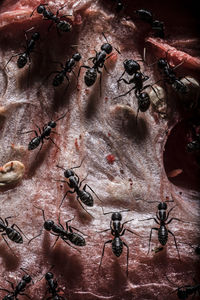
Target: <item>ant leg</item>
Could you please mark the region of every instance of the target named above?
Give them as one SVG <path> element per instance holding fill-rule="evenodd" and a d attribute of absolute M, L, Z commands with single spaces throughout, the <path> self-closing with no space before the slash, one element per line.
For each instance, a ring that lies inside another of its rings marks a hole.
<path fill-rule="evenodd" d="M 13 282 L 12 282 L 8 280 L 6 280 L 11 286 L 11 287 L 14 291 L 15 289 Z"/>
<path fill-rule="evenodd" d="M 11 61 L 13 57 L 19 56 L 24 53 L 20 53 L 18 54 L 12 55 L 6 64 L 3 69 L 5 69 L 9 62 Z"/>
<path fill-rule="evenodd" d="M 129 253 L 129 249 L 128 245 L 124 242 L 123 241 L 123 245 L 127 247 L 127 268 L 126 273 L 128 278 L 128 267 Z"/>
<path fill-rule="evenodd" d="M 98 233 L 106 232 L 112 229 L 109 229 L 111 228 L 100 231 L 95 231 Z"/>
<path fill-rule="evenodd" d="M 166 219 L 167 220 L 171 211 L 176 207 L 176 205 L 170 209 L 167 214 Z"/>
<path fill-rule="evenodd" d="M 70 193 L 72 194 L 76 191 L 67 191 L 64 196 L 60 204 L 59 209 L 61 207 L 63 202 L 69 192 Z"/>
<path fill-rule="evenodd" d="M 175 236 L 168 228 L 168 232 L 174 237 L 174 240 L 176 248 L 178 255 L 180 261 L 181 261 L 179 252 L 176 240 Z"/>
<path fill-rule="evenodd" d="M 44 139 L 49 140 L 59 149 L 60 150 L 61 150 L 59 146 L 53 141 L 51 137 L 49 137 Z"/>
<path fill-rule="evenodd" d="M 43 230 L 43 226 L 42 229 L 41 228 L 40 233 L 31 239 L 29 240 L 28 244 L 30 244 L 32 240 L 33 240 L 38 237 L 41 236 Z"/>
<path fill-rule="evenodd" d="M 158 228 L 151 228 L 151 230 L 149 240 L 148 250 L 147 255 L 149 254 L 150 249 L 150 245 L 151 241 L 152 233 L 153 230 L 157 230 L 158 232 Z"/>
<path fill-rule="evenodd" d="M 140 237 L 142 236 L 134 232 L 129 229 L 125 228 L 120 235 L 120 236 L 125 235 L 123 234 L 127 231 Z"/>
<path fill-rule="evenodd" d="M 104 64 L 104 68 L 106 72 L 110 75 L 112 74 L 109 72 L 108 71 L 105 65 Z"/>
<path fill-rule="evenodd" d="M 135 85 L 134 87 L 130 89 L 130 90 L 125 93 L 118 96 L 114 98 L 113 99 L 113 100 L 127 95 L 128 94 L 133 90 L 135 89 Z M 126 81 L 124 79 L 121 80 Z"/>
<path fill-rule="evenodd" d="M 91 69 L 90 68 L 90 67 L 85 65 L 81 65 L 83 66 L 80 66 L 78 74 L 77 80 L 77 82 L 80 74 L 81 68 Z"/>
<path fill-rule="evenodd" d="M 160 224 L 157 220 L 156 218 L 146 218 L 148 219 L 138 220 L 140 221 L 144 221 L 153 219 L 158 225 Z"/>
<path fill-rule="evenodd" d="M 87 184 L 85 184 L 83 188 L 84 191 L 86 191 L 86 187 L 87 187 L 92 191 L 99 201 L 103 202 L 97 195 L 91 187 Z M 83 181 L 82 179 L 81 184 Z"/>
<path fill-rule="evenodd" d="M 19 134 L 25 134 L 33 132 L 35 133 L 36 137 L 38 137 L 38 134 L 36 130 L 31 130 L 26 132 L 22 132 Z"/>
<path fill-rule="evenodd" d="M 0 288 L 0 290 L 5 291 L 8 293 L 12 293 L 12 292 L 6 289 L 2 288 Z"/>
<path fill-rule="evenodd" d="M 59 11 L 63 9 L 63 8 L 67 6 L 68 5 L 65 5 L 63 6 L 57 10 L 56 15 L 57 18 L 59 14 Z M 68 16 L 70 16 L 69 14 Z"/>
<path fill-rule="evenodd" d="M 78 251 L 80 254 L 81 252 L 81 251 L 72 245 L 68 243 L 65 239 L 61 239 L 71 247 Z"/>
<path fill-rule="evenodd" d="M 86 236 L 89 236 L 76 228 L 72 226 L 68 226 L 69 227 L 70 232 L 73 232 L 72 229 L 76 230 L 77 232 L 80 232 L 82 234 Z M 71 228 L 73 228 L 71 229 Z"/>
<path fill-rule="evenodd" d="M 56 244 L 60 236 L 57 236 L 57 237 L 52 247 L 50 248 L 54 248 L 54 247 Z"/>
<path fill-rule="evenodd" d="M 18 225 L 14 224 L 10 227 L 14 229 L 15 226 L 22 234 L 23 234 L 26 239 L 28 239 L 21 229 L 20 229 Z"/>
<path fill-rule="evenodd" d="M 3 239 L 7 245 L 8 247 L 15 256 L 16 256 L 16 255 L 12 249 L 9 245 L 5 238 L 4 239 L 5 234 L 7 237 L 7 234 L 6 233 L 2 233 L 1 235 Z"/>
<path fill-rule="evenodd" d="M 80 200 L 79 201 L 79 197 L 77 197 L 77 199 L 82 208 L 84 209 L 87 214 L 88 214 L 93 218 L 94 218 L 85 208 L 82 204 Z"/>
<path fill-rule="evenodd" d="M 109 243 L 112 243 L 112 240 L 109 240 L 104 243 L 104 244 L 102 253 L 100 262 L 98 270 L 99 273 L 101 267 L 102 261 L 104 254 L 105 249 L 105 245 Z"/>

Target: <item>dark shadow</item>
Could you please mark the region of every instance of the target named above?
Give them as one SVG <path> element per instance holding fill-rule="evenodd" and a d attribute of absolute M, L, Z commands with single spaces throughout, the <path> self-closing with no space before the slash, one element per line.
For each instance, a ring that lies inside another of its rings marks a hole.
<path fill-rule="evenodd" d="M 2 245 L 1 247 L 0 245 L 0 255 L 3 259 L 2 261 L 4 265 L 6 270 L 8 271 L 12 271 L 16 270 L 19 266 L 21 261 L 20 258 L 20 257 L 13 253 L 11 251 L 6 245 Z M 14 250 L 13 251 L 14 253 Z"/>

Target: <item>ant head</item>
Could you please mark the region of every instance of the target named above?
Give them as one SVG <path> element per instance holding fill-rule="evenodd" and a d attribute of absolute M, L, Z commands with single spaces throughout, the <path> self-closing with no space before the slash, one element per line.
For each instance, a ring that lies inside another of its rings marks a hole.
<path fill-rule="evenodd" d="M 105 53 L 110 54 L 112 51 L 112 45 L 108 43 L 105 43 L 101 46 L 101 50 L 107 52 Z"/>
<path fill-rule="evenodd" d="M 4 297 L 3 300 L 15 300 L 14 296 L 15 297 L 16 296 L 10 295 L 8 295 Z"/>
<path fill-rule="evenodd" d="M 49 272 L 48 271 L 45 275 L 45 279 L 48 280 L 52 279 L 54 277 L 53 273 Z"/>
<path fill-rule="evenodd" d="M 119 12 L 123 9 L 124 6 L 123 6 L 122 2 L 118 2 L 117 4 L 116 11 Z"/>
<path fill-rule="evenodd" d="M 50 121 L 49 123 L 48 121 L 48 126 L 52 127 L 50 128 L 55 128 L 56 126 L 56 122 L 54 121 Z"/>
<path fill-rule="evenodd" d="M 62 31 L 64 32 L 68 32 L 71 31 L 72 26 L 66 21 L 64 20 L 62 21 L 61 21 L 57 24 L 57 28 Z"/>
<path fill-rule="evenodd" d="M 177 293 L 178 298 L 181 299 L 187 299 L 188 297 L 187 291 L 182 289 L 178 288 Z"/>
<path fill-rule="evenodd" d="M 79 61 L 81 59 L 81 55 L 79 53 L 75 53 L 72 57 L 75 61 Z"/>
<path fill-rule="evenodd" d="M 68 169 L 64 171 L 64 174 L 65 178 L 68 178 L 75 175 L 74 171 L 70 169 Z"/>
<path fill-rule="evenodd" d="M 37 32 L 35 32 L 34 34 L 33 32 L 32 39 L 36 41 L 37 40 L 39 40 L 40 36 L 41 35 Z"/>
<path fill-rule="evenodd" d="M 166 210 L 167 209 L 167 205 L 166 202 L 160 202 L 158 205 L 158 210 Z"/>
<path fill-rule="evenodd" d="M 22 278 L 26 283 L 30 283 L 32 279 L 30 275 L 24 275 Z"/>
<path fill-rule="evenodd" d="M 47 220 L 44 222 L 44 226 L 45 230 L 50 231 L 51 230 L 53 225 L 54 225 L 54 221 L 52 220 Z"/>
<path fill-rule="evenodd" d="M 43 13 L 45 9 L 44 5 L 39 5 L 37 8 L 37 12 L 40 14 L 42 14 Z"/>
<path fill-rule="evenodd" d="M 128 60 L 127 58 L 126 61 L 125 59 L 123 63 L 124 65 L 125 71 L 130 75 L 132 75 L 138 71 L 140 70 L 140 65 L 134 60 L 130 59 Z"/>
<path fill-rule="evenodd" d="M 17 61 L 17 64 L 18 68 L 22 68 L 26 65 L 27 61 L 27 58 L 26 53 L 22 53 L 24 54 L 20 55 Z"/>
<path fill-rule="evenodd" d="M 168 66 L 168 63 L 166 59 L 162 58 L 158 60 L 158 67 L 162 69 Z"/>
<path fill-rule="evenodd" d="M 115 220 L 121 221 L 122 220 L 122 216 L 121 213 L 117 212 L 116 212 L 112 214 L 112 221 L 117 221 Z"/>

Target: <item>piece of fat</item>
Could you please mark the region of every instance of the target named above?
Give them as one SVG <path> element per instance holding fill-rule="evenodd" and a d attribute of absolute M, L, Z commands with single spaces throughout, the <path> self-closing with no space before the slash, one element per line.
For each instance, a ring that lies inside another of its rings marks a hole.
<path fill-rule="evenodd" d="M 23 177 L 25 170 L 25 165 L 18 161 L 11 161 L 9 162 L 8 162 L 0 168 L 0 186 L 5 186 L 9 184 L 13 184 L 19 182 Z"/>

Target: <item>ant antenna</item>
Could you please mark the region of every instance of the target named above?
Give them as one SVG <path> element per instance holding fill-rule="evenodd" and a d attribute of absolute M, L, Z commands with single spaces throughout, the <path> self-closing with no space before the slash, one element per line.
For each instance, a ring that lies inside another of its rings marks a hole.
<path fill-rule="evenodd" d="M 104 215 L 115 213 L 116 212 L 110 211 L 112 212 L 104 212 L 104 211 L 103 207 L 101 207 Z M 130 211 L 130 209 L 124 209 L 126 210 L 116 211 L 118 213 Z"/>

